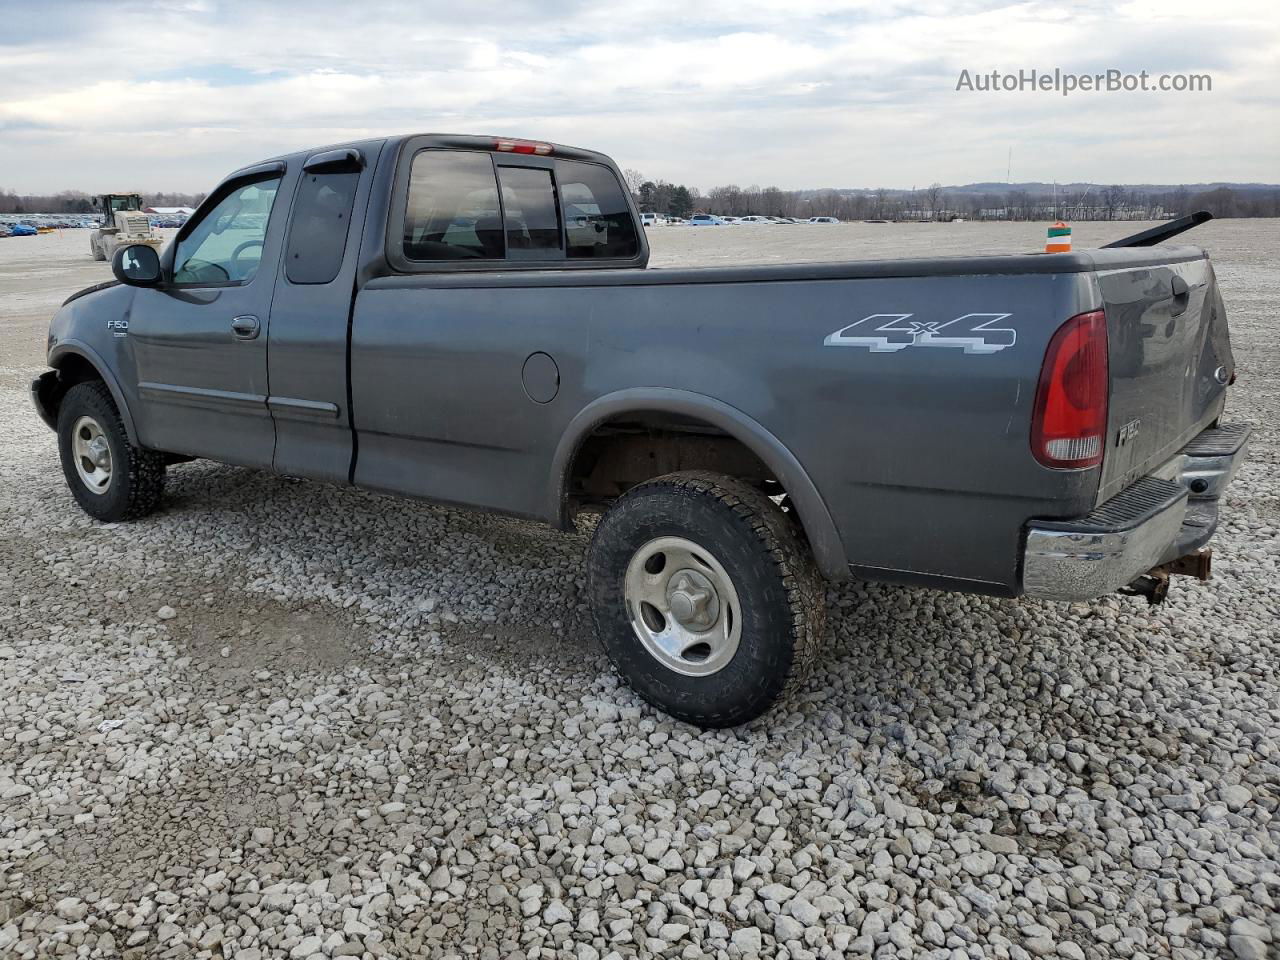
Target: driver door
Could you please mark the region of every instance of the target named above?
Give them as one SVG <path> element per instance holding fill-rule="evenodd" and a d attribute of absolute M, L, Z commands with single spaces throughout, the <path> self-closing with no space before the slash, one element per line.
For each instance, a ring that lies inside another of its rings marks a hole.
<path fill-rule="evenodd" d="M 275 164 L 239 175 L 221 186 L 203 215 L 187 224 L 163 255 L 164 280 L 160 286 L 136 290 L 128 331 L 136 366 L 138 404 L 135 419 L 142 444 L 150 448 L 258 468 L 271 468 L 275 439 L 273 421 L 267 405 L 267 351 L 269 318 L 287 202 L 275 203 L 285 190 L 283 165 Z"/>

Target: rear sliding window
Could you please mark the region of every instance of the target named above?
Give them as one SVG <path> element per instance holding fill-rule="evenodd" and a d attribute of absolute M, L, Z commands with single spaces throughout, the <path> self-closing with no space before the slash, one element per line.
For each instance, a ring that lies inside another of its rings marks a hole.
<path fill-rule="evenodd" d="M 503 229 L 495 173 L 489 153 L 424 149 L 415 157 L 411 168 L 404 233 L 404 256 L 410 260 L 431 261 L 502 259 L 504 255 Z"/>
<path fill-rule="evenodd" d="M 558 257 L 562 255 L 560 224 L 556 205 L 554 183 L 551 171 L 537 168 L 499 166 L 508 254 L 509 259 L 544 259 L 550 256 Z"/>
<path fill-rule="evenodd" d="M 628 259 L 638 256 L 639 242 L 626 197 L 615 175 L 608 167 L 594 163 L 556 159 L 553 170 L 544 167 L 506 165 L 486 152 L 428 149 L 417 153 L 410 168 L 404 235 L 404 257 L 413 261 L 488 260 Z"/>
<path fill-rule="evenodd" d="M 348 172 L 304 174 L 294 205 L 287 249 L 286 274 L 289 281 L 296 284 L 322 284 L 331 282 L 338 274 L 344 256 L 354 198 L 360 175 L 359 171 Z"/>

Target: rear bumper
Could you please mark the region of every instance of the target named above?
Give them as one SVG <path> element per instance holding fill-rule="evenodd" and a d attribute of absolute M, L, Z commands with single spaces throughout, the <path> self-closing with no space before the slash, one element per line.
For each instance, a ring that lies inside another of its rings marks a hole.
<path fill-rule="evenodd" d="M 1245 456 L 1251 427 L 1238 423 L 1204 431 L 1169 462 L 1082 517 L 1065 520 L 1033 520 L 1028 526 L 1023 561 L 1023 594 L 1055 600 L 1084 600 L 1116 591 L 1156 567 L 1190 553 L 1209 541 L 1217 527 L 1219 500 Z"/>

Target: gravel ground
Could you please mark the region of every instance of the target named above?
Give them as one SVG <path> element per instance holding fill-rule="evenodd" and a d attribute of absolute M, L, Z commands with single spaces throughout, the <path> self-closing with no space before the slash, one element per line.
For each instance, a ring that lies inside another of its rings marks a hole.
<path fill-rule="evenodd" d="M 665 719 L 618 685 L 592 636 L 583 598 L 583 541 L 534 526 L 201 462 L 174 468 L 163 512 L 133 526 L 97 525 L 78 511 L 62 483 L 53 436 L 30 411 L 25 384 L 41 365 L 45 322 L 61 296 L 106 274 L 88 259 L 83 236 L 0 239 L 0 427 L 6 440 L 0 492 L 0 957 L 683 957 L 1232 957 L 1280 957 L 1280 630 L 1277 626 L 1280 547 L 1280 359 L 1273 316 L 1280 289 L 1278 221 L 1213 222 L 1194 235 L 1216 255 L 1241 367 L 1230 413 L 1259 425 L 1252 456 L 1229 493 L 1212 584 L 1177 584 L 1163 608 L 1121 596 L 1077 605 L 1005 601 L 857 583 L 829 591 L 833 636 L 800 699 L 743 729 L 705 733 Z M 1039 228 L 999 224 L 654 230 L 656 263 L 884 256 L 943 250 L 1035 248 Z M 1115 237 L 1124 227 L 1083 224 L 1077 241 Z"/>

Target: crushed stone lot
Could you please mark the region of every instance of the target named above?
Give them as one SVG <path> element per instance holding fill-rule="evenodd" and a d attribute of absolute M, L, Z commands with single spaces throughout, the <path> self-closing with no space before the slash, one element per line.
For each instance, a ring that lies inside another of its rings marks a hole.
<path fill-rule="evenodd" d="M 1212 221 L 1189 238 L 1211 250 L 1228 308 L 1239 370 L 1227 416 L 1256 424 L 1251 456 L 1226 497 L 1212 583 L 1177 582 L 1163 607 L 1120 595 L 1085 604 L 1000 600 L 853 582 L 828 590 L 831 637 L 800 697 L 740 730 L 702 732 L 659 715 L 618 683 L 593 636 L 584 593 L 585 534 L 567 536 L 527 523 L 199 462 L 170 468 L 163 510 L 136 525 L 102 525 L 82 515 L 64 486 L 53 435 L 33 413 L 26 388 L 42 366 L 46 321 L 67 293 L 109 276 L 88 254 L 84 232 L 0 241 L 0 814 L 0 957 L 401 958 L 857 957 L 1280 958 L 1280 350 L 1277 346 L 1280 220 Z M 968 223 L 652 230 L 655 265 L 1036 250 L 1044 225 Z M 1076 245 L 1097 244 L 1143 225 L 1079 224 Z"/>

